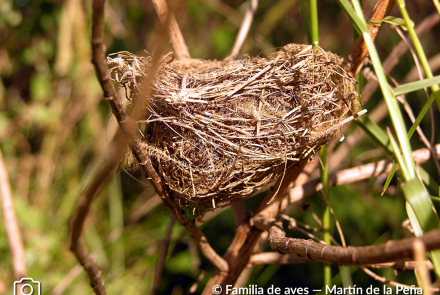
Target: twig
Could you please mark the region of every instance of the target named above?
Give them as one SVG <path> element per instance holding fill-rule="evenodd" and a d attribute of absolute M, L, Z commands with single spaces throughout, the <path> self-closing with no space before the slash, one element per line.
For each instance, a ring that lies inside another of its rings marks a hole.
<path fill-rule="evenodd" d="M 2 154 L 0 149 L 0 196 L 2 200 L 3 214 L 4 218 L 4 222 L 9 243 L 11 250 L 12 256 L 13 276 L 15 280 L 21 280 L 21 278 L 26 277 L 26 273 L 27 273 L 25 261 L 23 245 L 21 234 L 18 225 L 13 205 L 12 196 L 9 180 L 7 172 Z"/>
<path fill-rule="evenodd" d="M 164 239 L 162 241 L 160 248 L 156 265 L 155 273 L 154 277 L 152 291 L 151 289 L 150 295 L 155 295 L 159 286 L 160 281 L 164 265 L 168 251 L 168 250 L 172 228 L 174 224 L 175 219 L 173 215 L 171 215 L 168 223 L 167 226 Z"/>
<path fill-rule="evenodd" d="M 282 214 L 281 217 L 283 219 L 289 221 L 289 225 L 288 226 L 289 230 L 296 231 L 298 231 L 302 233 L 311 239 L 312 239 L 320 243 L 324 243 L 322 240 L 310 233 L 305 230 L 304 230 L 297 225 L 296 220 L 286 215 Z M 321 230 L 322 232 L 322 229 Z"/>
<path fill-rule="evenodd" d="M 76 258 L 86 271 L 90 279 L 92 288 L 97 295 L 107 294 L 104 286 L 104 282 L 101 277 L 101 272 L 94 258 L 89 253 L 81 238 L 83 233 L 85 220 L 89 212 L 92 201 L 98 193 L 108 181 L 113 172 L 118 165 L 120 156 L 122 155 L 126 147 L 128 139 L 125 135 L 123 139 L 118 141 L 113 148 L 111 153 L 109 159 L 93 177 L 81 195 L 72 220 L 69 241 L 71 251 L 75 254 Z"/>
<path fill-rule="evenodd" d="M 373 264 L 394 261 L 405 258 L 413 258 L 413 243 L 418 238 L 426 247 L 427 251 L 431 251 L 440 248 L 440 231 L 436 230 L 427 233 L 423 236 L 419 238 L 414 237 L 406 238 L 396 241 L 389 241 L 384 244 L 375 246 L 355 247 L 350 247 L 346 248 L 339 246 L 330 246 L 317 243 L 312 240 L 308 240 L 291 238 L 287 238 L 282 226 L 281 222 L 277 222 L 270 228 L 269 235 L 269 244 L 273 250 L 283 254 L 296 254 L 303 257 L 307 257 L 315 261 L 340 265 L 356 265 Z"/>
<path fill-rule="evenodd" d="M 92 42 L 92 61 L 95 66 L 97 76 L 109 104 L 122 130 L 130 136 L 133 132 L 136 126 L 137 121 L 143 113 L 143 101 L 142 96 L 147 95 L 144 91 L 150 91 L 150 86 L 154 78 L 157 70 L 161 55 L 165 46 L 165 42 L 167 35 L 165 30 L 157 34 L 161 37 L 157 43 L 149 73 L 145 77 L 140 95 L 140 99 L 135 98 L 130 121 L 122 105 L 121 99 L 117 94 L 113 85 L 109 78 L 108 69 L 105 60 L 105 48 L 102 38 L 104 26 L 104 0 L 94 0 L 93 5 Z M 161 179 L 153 167 L 151 161 L 146 154 L 139 139 L 135 137 L 129 142 L 129 146 L 134 156 L 140 164 L 142 170 L 151 180 L 153 187 L 176 218 L 190 233 L 194 238 L 198 245 L 201 251 L 210 262 L 223 272 L 227 272 L 228 268 L 228 264 L 218 255 L 210 245 L 200 229 L 195 224 L 194 220 L 189 220 L 176 201 L 171 199 Z M 169 17 L 165 23 L 168 24 Z"/>
<path fill-rule="evenodd" d="M 410 286 L 392 281 L 389 280 L 376 274 L 370 270 L 364 267 L 361 267 L 361 268 L 365 273 L 369 275 L 376 280 L 393 286 L 398 286 L 410 289 L 413 289 L 414 287 L 415 286 Z M 431 291 L 438 292 L 440 289 L 436 288 L 432 288 L 434 289 L 430 289 Z M 412 292 L 408 290 L 407 292 Z"/>
<path fill-rule="evenodd" d="M 357 76 L 368 53 L 368 49 L 362 36 L 360 36 L 357 41 L 350 55 L 349 56 L 349 60 L 353 63 L 353 67 L 350 69 L 354 76 Z M 369 22 L 380 20 L 389 15 L 390 12 L 395 3 L 395 0 L 378 0 L 378 1 L 371 14 L 369 18 Z M 382 23 L 368 26 L 369 31 L 371 36 L 374 42 L 374 40 L 382 27 Z"/>
<path fill-rule="evenodd" d="M 122 100 L 117 93 L 110 78 L 107 65 L 105 61 L 106 55 L 106 49 L 103 41 L 104 23 L 104 0 L 94 0 L 93 3 L 92 26 L 92 62 L 95 68 L 95 73 L 103 91 L 106 99 L 110 105 L 112 111 L 118 122 L 126 122 L 128 117 L 122 104 Z"/>
<path fill-rule="evenodd" d="M 240 27 L 239 32 L 235 41 L 231 55 L 226 59 L 233 59 L 237 57 L 241 49 L 248 34 L 253 20 L 254 14 L 255 14 L 258 7 L 258 0 L 250 0 L 249 7 L 244 17 Z"/>
<path fill-rule="evenodd" d="M 77 276 L 82 272 L 82 268 L 80 264 L 76 264 L 67 274 L 58 284 L 53 290 L 52 289 L 51 295 L 60 295 L 64 293 L 66 289 Z"/>
<path fill-rule="evenodd" d="M 158 15 L 163 26 L 168 27 L 170 39 L 173 49 L 175 54 L 178 59 L 186 59 L 190 58 L 190 56 L 188 48 L 183 37 L 173 13 L 169 11 L 167 4 L 165 0 L 152 0 L 154 6 Z"/>
<path fill-rule="evenodd" d="M 318 261 L 313 260 L 307 257 L 301 257 L 295 254 L 283 254 L 272 252 L 265 252 L 252 255 L 249 261 L 248 265 L 275 264 L 297 264 L 318 263 Z M 419 267 L 419 261 L 403 260 L 397 260 L 399 261 L 384 263 L 374 264 L 370 264 L 364 265 L 365 267 L 380 268 L 392 268 L 399 272 L 402 271 L 414 270 Z M 431 262 L 426 260 L 422 263 L 427 269 L 432 270 L 433 266 Z"/>
<path fill-rule="evenodd" d="M 419 241 L 421 240 L 415 240 L 413 246 L 414 256 L 416 261 L 418 265 L 416 271 L 420 280 L 421 284 L 420 284 L 423 290 L 425 295 L 432 295 L 431 288 L 431 282 L 428 269 L 425 263 L 424 262 L 426 258 L 427 253 L 424 245 Z"/>
<path fill-rule="evenodd" d="M 342 229 L 338 220 L 331 206 L 330 205 L 326 195 L 324 194 L 322 195 L 326 203 L 329 208 L 331 215 L 332 215 L 336 225 L 341 241 L 343 247 L 346 247 L 346 244 L 345 239 L 343 234 Z"/>
<path fill-rule="evenodd" d="M 206 269 L 204 270 L 202 270 L 202 271 L 199 275 L 197 279 L 190 288 L 189 293 L 190 294 L 196 294 L 196 292 L 200 283 L 205 277 L 207 273 L 208 270 Z"/>
<path fill-rule="evenodd" d="M 298 255 L 288 254 L 283 255 L 278 253 L 272 252 L 265 252 L 252 255 L 249 261 L 248 265 L 273 264 L 298 264 L 315 263 L 315 261 L 307 257 L 299 257 Z"/>
<path fill-rule="evenodd" d="M 144 216 L 149 212 L 160 204 L 162 203 L 162 202 L 158 195 L 155 195 L 151 197 L 146 201 L 140 205 L 135 208 L 132 212 L 128 214 L 127 218 L 125 218 L 124 223 L 124 225 L 128 225 L 133 224 L 137 222 Z"/>
<path fill-rule="evenodd" d="M 93 0 L 92 23 L 92 62 L 95 68 L 96 75 L 106 98 L 111 107 L 112 111 L 121 127 L 125 132 L 119 140 L 115 144 L 108 160 L 94 176 L 80 196 L 76 210 L 73 217 L 69 237 L 70 248 L 87 273 L 91 282 L 91 285 L 96 295 L 107 294 L 104 286 L 104 282 L 101 277 L 101 272 L 93 257 L 89 255 L 88 250 L 81 239 L 84 228 L 84 224 L 94 198 L 104 185 L 110 178 L 111 173 L 116 167 L 119 162 L 120 157 L 123 153 L 129 140 L 131 134 L 130 129 L 134 129 L 134 124 L 129 125 L 124 123 L 128 122 L 128 117 L 122 104 L 122 100 L 117 94 L 110 78 L 105 60 L 105 46 L 103 42 L 104 20 L 104 8 L 105 2 L 102 0 Z"/>

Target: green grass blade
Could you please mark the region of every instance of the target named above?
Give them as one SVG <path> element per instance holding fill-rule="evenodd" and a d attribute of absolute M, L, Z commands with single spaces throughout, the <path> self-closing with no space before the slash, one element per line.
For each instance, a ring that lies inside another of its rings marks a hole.
<path fill-rule="evenodd" d="M 408 132 L 408 135 L 410 139 L 416 130 L 418 128 L 417 127 L 420 123 L 428 111 L 435 99 L 440 98 L 440 91 L 437 91 L 432 93 L 427 101 L 424 105 L 422 109 L 416 119 L 414 123 Z"/>
<path fill-rule="evenodd" d="M 412 207 L 408 201 L 406 201 L 405 204 L 409 220 L 410 220 L 413 231 L 415 236 L 419 237 L 423 235 L 423 231 L 415 213 Z"/>
<path fill-rule="evenodd" d="M 440 186 L 438 182 L 432 177 L 431 176 L 426 170 L 419 166 L 418 169 L 418 173 L 424 184 L 431 194 L 431 195 L 435 196 L 440 197 Z M 433 199 L 433 197 L 430 198 Z"/>
<path fill-rule="evenodd" d="M 430 197 L 418 179 L 414 179 L 409 181 L 402 184 L 402 188 L 405 198 L 410 204 L 418 218 L 419 223 L 424 231 L 429 231 L 438 228 L 439 222 L 437 216 L 433 214 L 431 214 L 432 210 L 432 203 L 429 201 Z"/>
<path fill-rule="evenodd" d="M 362 10 L 358 1 L 357 0 L 353 0 L 353 5 L 359 18 L 363 24 L 360 28 L 371 59 L 386 103 L 389 111 L 390 115 L 405 162 L 405 166 L 407 167 L 409 179 L 415 178 L 415 170 L 413 164 L 411 149 L 405 127 L 404 121 L 397 102 L 388 86 L 388 83 L 380 60 L 371 36 L 364 19 Z"/>
<path fill-rule="evenodd" d="M 397 168 L 398 164 L 395 160 L 393 164 L 393 165 L 384 185 L 381 194 L 382 196 L 385 193 L 389 186 Z"/>
<path fill-rule="evenodd" d="M 419 125 L 421 121 L 428 111 L 431 105 L 434 101 L 436 95 L 440 95 L 440 91 L 434 93 L 432 93 L 430 97 L 426 103 L 424 105 L 421 111 L 417 117 L 414 123 L 408 132 L 408 137 L 411 139 L 414 133 Z M 434 185 L 435 181 L 433 181 L 429 175 L 422 175 L 422 180 L 428 188 L 430 188 L 435 191 L 435 185 L 433 189 L 431 187 Z M 396 170 L 397 166 L 398 165 L 394 164 L 390 172 L 383 190 L 383 193 L 387 188 L 389 184 L 388 180 L 391 181 L 392 177 L 393 177 Z M 419 169 L 420 171 L 424 170 L 420 167 Z M 377 129 L 375 133 L 378 133 Z M 437 192 L 436 195 L 440 195 Z"/>
<path fill-rule="evenodd" d="M 432 205 L 429 196 L 424 188 L 420 182 L 416 178 L 409 181 L 404 183 L 403 182 L 401 187 L 405 198 L 410 205 L 412 209 L 417 217 L 417 221 L 425 232 L 438 228 L 439 223 L 438 218 L 433 212 Z M 440 275 L 440 250 L 430 252 L 435 271 L 438 277 Z M 412 216 L 409 215 L 413 228 L 416 223 L 415 218 L 411 219 Z M 410 211 L 407 210 L 409 214 Z"/>
<path fill-rule="evenodd" d="M 394 93 L 396 96 L 408 93 L 422 89 L 428 87 L 438 84 L 440 84 L 440 76 L 434 76 L 436 77 L 421 80 L 409 83 L 399 86 L 394 89 Z"/>
<path fill-rule="evenodd" d="M 399 159 L 404 176 L 406 182 L 402 185 L 405 197 L 408 201 L 413 209 L 415 214 L 423 229 L 427 230 L 438 227 L 437 216 L 433 210 L 429 196 L 424 189 L 423 186 L 416 177 L 415 168 L 410 145 L 402 114 L 395 98 L 389 89 L 387 80 L 380 60 L 373 41 L 367 28 L 361 7 L 358 0 L 352 0 L 354 9 L 358 17 L 362 23 L 359 27 L 361 31 L 371 59 L 381 89 L 392 121 L 403 157 Z M 411 36 L 411 31 L 415 33 L 405 9 L 403 0 L 397 0 Z M 440 255 L 431 251 L 436 273 L 440 275 Z M 437 85 L 433 85 L 431 89 L 435 92 Z M 432 73 L 430 76 L 425 72 L 426 78 L 432 78 Z M 398 158 L 399 154 L 396 147 L 395 154 Z M 436 100 L 436 101 L 440 107 L 440 100 Z M 423 50 L 421 50 L 422 55 L 424 56 Z M 420 44 L 419 49 L 422 49 Z"/>
<path fill-rule="evenodd" d="M 383 19 L 372 22 L 369 22 L 366 24 L 371 25 L 384 23 L 388 23 L 392 25 L 396 25 L 402 27 L 406 32 L 407 30 L 406 22 L 401 18 L 399 18 L 391 16 L 388 16 L 384 18 Z"/>

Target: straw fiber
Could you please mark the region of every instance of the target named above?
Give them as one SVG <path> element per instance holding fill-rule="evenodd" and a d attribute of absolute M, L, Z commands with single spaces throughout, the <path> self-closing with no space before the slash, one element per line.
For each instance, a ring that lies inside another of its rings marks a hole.
<path fill-rule="evenodd" d="M 152 63 L 152 56 L 140 57 L 124 52 L 111 55 L 108 59 L 112 78 L 125 87 L 128 99 L 144 99 L 145 115 L 139 123 L 138 134 L 156 169 L 180 204 L 188 207 L 209 209 L 228 205 L 234 201 L 248 196 L 279 177 L 289 168 L 301 159 L 309 157 L 316 153 L 321 146 L 337 135 L 342 125 L 349 121 L 357 105 L 358 94 L 354 91 L 355 80 L 345 70 L 348 65 L 337 55 L 305 45 L 289 44 L 269 58 L 249 57 L 239 60 L 222 61 L 196 60 L 174 60 L 172 53 L 162 58 L 152 89 L 142 89 L 140 84 Z"/>

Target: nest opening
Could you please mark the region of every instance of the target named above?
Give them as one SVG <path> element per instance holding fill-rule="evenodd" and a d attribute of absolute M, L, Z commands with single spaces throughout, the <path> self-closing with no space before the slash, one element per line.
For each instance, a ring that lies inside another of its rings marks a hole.
<path fill-rule="evenodd" d="M 355 80 L 346 70 L 347 65 L 341 57 L 321 49 L 316 50 L 307 45 L 289 44 L 268 58 L 250 57 L 240 60 L 220 61 L 198 60 L 174 60 L 172 53 L 163 57 L 150 91 L 143 90 L 140 84 L 152 63 L 152 56 L 140 57 L 124 51 L 108 57 L 112 78 L 120 83 L 126 89 L 127 98 L 144 99 L 145 116 L 139 122 L 138 135 L 156 170 L 180 204 L 192 208 L 210 209 L 227 205 L 252 194 L 284 174 L 286 169 L 303 159 L 315 154 L 321 146 L 337 135 L 341 127 L 358 107 L 358 95 L 355 90 Z"/>

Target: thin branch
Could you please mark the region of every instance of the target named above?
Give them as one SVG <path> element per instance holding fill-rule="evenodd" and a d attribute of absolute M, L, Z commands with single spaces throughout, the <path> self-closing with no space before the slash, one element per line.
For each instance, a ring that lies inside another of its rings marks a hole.
<path fill-rule="evenodd" d="M 179 203 L 171 196 L 161 178 L 154 168 L 150 159 L 143 148 L 141 142 L 138 138 L 134 137 L 129 145 L 134 157 L 136 158 L 142 169 L 143 173 L 149 177 L 153 186 L 165 205 L 175 217 L 186 229 L 193 237 L 203 255 L 215 266 L 222 272 L 227 272 L 229 267 L 226 261 L 219 256 L 211 246 L 201 230 L 196 225 L 194 220 L 190 220 L 185 213 L 180 207 Z M 160 57 L 164 49 L 166 37 L 168 37 L 165 29 L 157 34 L 162 37 L 156 45 L 156 49 L 153 58 L 153 62 L 150 68 L 150 72 L 145 77 L 141 88 L 146 92 L 150 91 L 150 86 L 156 74 L 159 65 Z M 143 93 L 138 95 L 139 99 L 135 99 L 135 105 L 131 116 L 135 122 L 139 119 L 143 112 L 142 106 L 136 106 L 136 103 L 143 103 L 143 97 L 149 97 L 149 93 Z M 169 28 L 169 31 L 174 31 L 167 26 L 172 24 L 172 14 L 168 14 L 163 27 Z"/>
<path fill-rule="evenodd" d="M 110 105 L 112 111 L 118 122 L 127 122 L 128 117 L 122 104 L 122 100 L 117 93 L 111 80 L 106 61 L 106 49 L 103 41 L 104 23 L 104 0 L 93 0 L 92 25 L 92 62 L 95 68 L 95 73 L 103 91 L 106 99 Z"/>
<path fill-rule="evenodd" d="M 26 267 L 24 253 L 23 244 L 13 205 L 12 196 L 9 179 L 2 154 L 0 149 L 0 195 L 2 202 L 4 222 L 9 243 L 11 249 L 12 257 L 13 275 L 15 280 L 21 280 L 21 278 L 26 277 L 27 272 Z"/>
<path fill-rule="evenodd" d="M 101 277 L 101 272 L 94 258 L 89 253 L 81 238 L 84 230 L 84 224 L 94 198 L 109 180 L 113 172 L 119 163 L 120 157 L 125 150 L 128 140 L 127 136 L 123 136 L 123 140 L 119 140 L 112 149 L 109 159 L 93 177 L 81 195 L 72 220 L 69 241 L 71 251 L 75 254 L 76 258 L 86 271 L 90 279 L 92 288 L 97 295 L 107 294 L 104 286 L 104 282 Z"/>
<path fill-rule="evenodd" d="M 324 194 L 323 193 L 323 197 L 330 211 L 331 215 L 332 215 L 336 225 L 341 241 L 343 247 L 346 247 L 346 244 L 343 232 L 339 222 L 331 206 L 330 205 L 326 195 Z"/>
<path fill-rule="evenodd" d="M 156 194 L 138 206 L 128 214 L 124 221 L 125 226 L 133 224 L 138 222 L 141 218 L 147 214 L 153 209 L 163 202 L 162 201 L 157 194 Z M 146 191 L 142 193 L 149 192 L 148 188 Z"/>
<path fill-rule="evenodd" d="M 158 15 L 163 26 L 168 27 L 171 44 L 173 48 L 175 54 L 178 59 L 186 59 L 190 58 L 190 54 L 187 46 L 178 25 L 173 13 L 169 11 L 167 4 L 165 0 L 152 0 L 154 6 Z"/>
<path fill-rule="evenodd" d="M 279 264 L 297 264 L 318 263 L 318 261 L 313 260 L 307 257 L 301 257 L 295 254 L 283 254 L 272 252 L 263 252 L 251 256 L 248 266 L 256 265 Z M 410 260 L 397 260 L 399 261 L 385 263 L 371 264 L 364 265 L 365 267 L 380 268 L 392 268 L 399 272 L 404 271 L 416 270 L 419 266 L 419 262 Z M 431 262 L 426 259 L 423 263 L 425 267 L 429 270 L 433 270 L 433 266 Z"/>
<path fill-rule="evenodd" d="M 150 295 L 155 295 L 159 286 L 160 281 L 163 269 L 165 263 L 169 245 L 170 243 L 170 239 L 172 228 L 174 224 L 175 219 L 173 215 L 171 215 L 168 223 L 167 226 L 164 239 L 162 241 L 160 248 L 156 265 L 155 273 L 154 277 L 152 291 L 151 289 Z"/>
<path fill-rule="evenodd" d="M 82 269 L 81 265 L 77 264 L 67 273 L 67 274 L 57 285 L 53 290 L 52 289 L 51 295 L 60 295 L 64 293 L 67 287 L 71 284 L 73 280 L 81 274 L 83 269 Z"/>
<path fill-rule="evenodd" d="M 140 98 L 134 100 L 133 110 L 130 121 L 122 105 L 121 99 L 117 94 L 109 77 L 108 73 L 108 69 L 105 62 L 105 48 L 102 38 L 104 26 L 104 1 L 100 0 L 95 0 L 93 4 L 92 46 L 93 54 L 93 61 L 98 79 L 113 112 L 120 126 L 128 136 L 132 134 L 136 126 L 135 122 L 142 114 L 143 106 L 142 108 L 143 101 L 142 97 L 149 93 L 141 93 L 136 96 Z M 140 140 L 135 137 L 128 143 L 133 154 L 140 164 L 143 171 L 151 180 L 153 186 L 165 204 L 171 211 L 179 222 L 187 229 L 194 238 L 201 251 L 210 262 L 223 272 L 227 272 L 228 268 L 228 264 L 218 255 L 210 245 L 200 229 L 195 224 L 194 220 L 189 220 L 176 201 L 172 199 L 165 187 L 161 179 L 153 167 L 151 162 L 142 147 Z M 159 63 L 160 57 L 165 46 L 165 40 L 167 37 L 166 31 L 158 34 L 160 38 L 157 43 L 149 73 L 145 78 L 142 84 L 144 91 L 150 91 L 150 85 L 154 79 Z M 167 14 L 164 27 L 166 27 L 171 20 L 171 14 Z M 85 247 L 79 250 L 86 251 Z"/>
<path fill-rule="evenodd" d="M 420 285 L 424 291 L 423 293 L 426 295 L 432 295 L 431 288 L 431 281 L 428 269 L 425 264 L 424 262 L 426 258 L 427 254 L 425 247 L 420 241 L 421 240 L 415 240 L 413 246 L 414 255 L 416 262 L 417 260 L 418 266 L 416 272 L 421 283 Z"/>
<path fill-rule="evenodd" d="M 240 27 L 239 32 L 235 41 L 231 55 L 226 59 L 233 59 L 237 57 L 240 51 L 249 32 L 253 19 L 258 7 L 258 0 L 250 0 L 249 7 L 244 17 Z"/>
<path fill-rule="evenodd" d="M 69 242 L 70 248 L 87 273 L 91 282 L 91 285 L 95 293 L 100 295 L 107 294 L 104 286 L 104 282 L 101 277 L 101 272 L 95 260 L 89 253 L 87 248 L 82 241 L 82 234 L 84 230 L 84 224 L 93 200 L 98 193 L 108 181 L 112 173 L 118 164 L 121 156 L 125 150 L 131 134 L 130 129 L 134 130 L 134 124 L 128 125 L 128 116 L 122 104 L 122 101 L 116 92 L 109 75 L 107 65 L 105 61 L 105 55 L 106 49 L 103 41 L 105 1 L 101 0 L 93 0 L 92 23 L 92 62 L 95 68 L 96 75 L 106 98 L 111 107 L 112 111 L 121 127 L 124 132 L 119 138 L 113 148 L 108 161 L 97 172 L 93 177 L 81 195 L 72 220 L 69 236 Z"/>
<path fill-rule="evenodd" d="M 349 59 L 353 64 L 353 68 L 352 66 L 351 71 L 356 77 L 359 72 L 368 53 L 368 49 L 362 36 L 360 36 L 357 41 L 350 55 L 349 54 Z M 378 1 L 371 14 L 369 18 L 369 22 L 380 20 L 389 15 L 390 12 L 395 3 L 395 0 L 378 0 Z M 369 31 L 372 38 L 374 42 L 374 40 L 382 27 L 382 23 L 368 26 Z"/>
<path fill-rule="evenodd" d="M 196 294 L 197 288 L 198 290 L 199 285 L 205 277 L 207 273 L 207 271 L 209 270 L 206 269 L 202 270 L 197 279 L 190 288 L 189 290 L 189 294 Z"/>
<path fill-rule="evenodd" d="M 298 231 L 302 233 L 311 239 L 321 243 L 323 241 L 317 237 L 311 233 L 310 233 L 305 230 L 304 230 L 297 225 L 296 220 L 286 215 L 282 214 L 281 217 L 283 219 L 289 221 L 289 225 L 288 226 L 289 230 L 294 231 Z M 322 229 L 319 231 L 322 232 Z"/>
<path fill-rule="evenodd" d="M 376 280 L 382 282 L 382 283 L 391 285 L 396 287 L 398 286 L 403 287 L 409 289 L 413 289 L 414 287 L 415 286 L 410 286 L 392 281 L 389 280 L 376 274 L 370 270 L 364 267 L 361 267 L 362 270 L 367 274 Z M 435 288 L 429 290 L 432 290 L 430 291 L 438 292 L 440 289 L 437 288 L 433 289 Z M 412 292 L 408 290 L 407 292 L 409 293 Z"/>
<path fill-rule="evenodd" d="M 396 241 L 389 241 L 384 244 L 375 246 L 355 247 L 350 247 L 346 248 L 339 246 L 331 246 L 315 242 L 312 240 L 308 240 L 291 238 L 287 238 L 282 226 L 281 222 L 277 222 L 270 228 L 269 235 L 269 244 L 273 250 L 283 254 L 296 254 L 303 257 L 307 257 L 315 261 L 340 265 L 360 265 L 381 263 L 393 261 L 406 258 L 413 258 L 413 243 L 418 238 L 425 246 L 428 252 L 440 248 L 440 231 L 436 230 L 427 233 L 423 236 L 419 238 L 416 237 L 406 238 Z"/>

